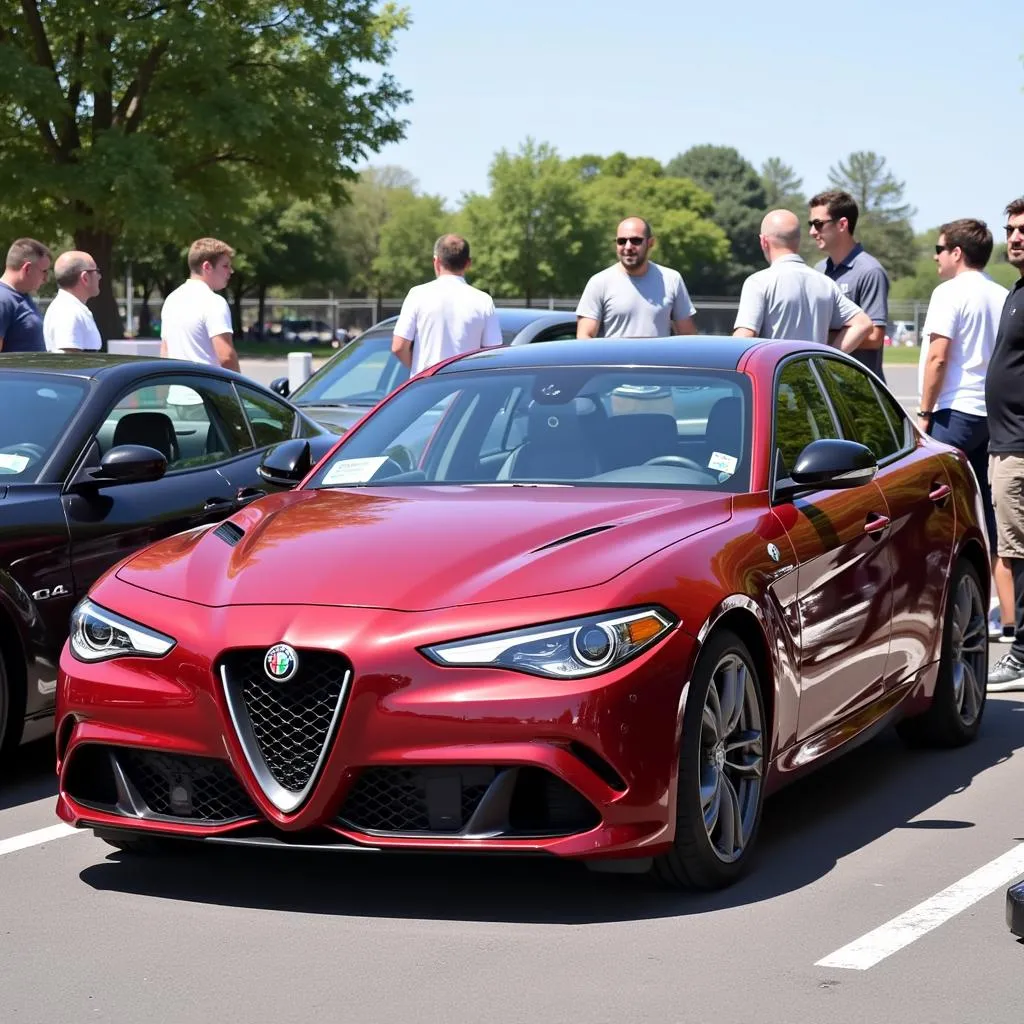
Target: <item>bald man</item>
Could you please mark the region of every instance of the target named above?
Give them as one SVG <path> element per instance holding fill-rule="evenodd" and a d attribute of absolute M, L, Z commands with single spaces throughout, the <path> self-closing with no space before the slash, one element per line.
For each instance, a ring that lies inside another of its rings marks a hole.
<path fill-rule="evenodd" d="M 101 276 L 94 259 L 87 253 L 80 251 L 68 251 L 59 256 L 54 265 L 55 278 L 59 289 L 57 295 L 47 308 L 43 324 L 43 331 L 47 352 L 71 352 L 102 349 L 102 341 L 92 313 L 86 304 L 87 300 L 98 295 Z"/>
<path fill-rule="evenodd" d="M 831 279 L 809 267 L 799 255 L 800 239 L 800 223 L 796 215 L 787 210 L 774 210 L 763 218 L 759 240 L 769 267 L 748 277 L 743 286 L 733 334 L 737 337 L 755 337 L 819 342 L 836 346 L 847 352 L 855 351 L 872 330 L 872 321 L 858 306 L 848 299 Z"/>

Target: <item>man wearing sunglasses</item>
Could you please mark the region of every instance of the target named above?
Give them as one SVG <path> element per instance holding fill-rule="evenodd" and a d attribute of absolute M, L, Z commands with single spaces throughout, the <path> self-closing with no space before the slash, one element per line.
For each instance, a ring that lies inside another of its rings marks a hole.
<path fill-rule="evenodd" d="M 830 190 L 815 195 L 809 202 L 809 233 L 819 249 L 828 255 L 814 267 L 836 282 L 845 295 L 868 315 L 873 326 L 866 339 L 849 353 L 883 379 L 883 348 L 888 319 L 889 280 L 879 261 L 867 253 L 854 237 L 859 215 L 858 204 L 846 191 Z"/>
<path fill-rule="evenodd" d="M 1017 269 L 1020 277 L 1004 303 L 985 382 L 985 398 L 989 435 L 989 480 L 995 507 L 996 531 L 996 553 L 1010 564 L 1013 580 L 1015 604 L 1015 638 L 1009 652 L 994 665 L 988 676 L 988 692 L 1024 690 L 1024 502 L 1020 499 L 1024 486 L 1024 200 L 1023 196 L 1006 207 L 1006 253 L 1008 262 Z"/>
<path fill-rule="evenodd" d="M 590 277 L 577 306 L 577 338 L 614 337 L 637 338 L 696 334 L 693 315 L 696 311 L 680 273 L 649 260 L 649 254 L 655 243 L 650 226 L 644 219 L 632 217 L 618 224 L 615 242 L 618 263 Z"/>
<path fill-rule="evenodd" d="M 92 313 L 85 303 L 99 294 L 101 275 L 93 258 L 87 252 L 72 251 L 60 254 L 53 267 L 59 291 L 48 307 L 43 322 L 43 330 L 47 352 L 70 352 L 101 349 L 102 341 Z"/>

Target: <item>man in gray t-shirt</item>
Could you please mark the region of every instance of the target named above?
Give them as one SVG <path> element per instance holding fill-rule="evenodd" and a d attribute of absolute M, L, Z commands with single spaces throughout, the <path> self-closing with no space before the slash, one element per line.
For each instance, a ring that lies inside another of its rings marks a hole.
<path fill-rule="evenodd" d="M 830 343 L 848 352 L 856 349 L 871 330 L 871 321 L 861 309 L 846 297 L 830 278 L 811 269 L 799 255 L 800 227 L 798 218 L 787 209 L 768 213 L 762 222 L 760 240 L 762 250 L 770 266 L 749 276 L 743 284 L 733 335 L 741 337 L 756 337 Z"/>
<path fill-rule="evenodd" d="M 649 224 L 641 218 L 628 218 L 619 224 L 616 238 L 617 264 L 591 276 L 577 306 L 577 338 L 611 337 L 644 338 L 697 333 L 692 317 L 696 311 L 680 274 L 676 271 L 651 262 L 648 255 L 655 242 Z"/>

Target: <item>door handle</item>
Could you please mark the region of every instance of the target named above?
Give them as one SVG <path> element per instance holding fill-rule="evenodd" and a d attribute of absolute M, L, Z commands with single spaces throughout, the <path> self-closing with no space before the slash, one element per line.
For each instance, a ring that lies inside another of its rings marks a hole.
<path fill-rule="evenodd" d="M 928 496 L 931 501 L 937 504 L 942 503 L 951 493 L 951 487 L 947 484 L 943 483 L 941 484 L 933 484 Z"/>
<path fill-rule="evenodd" d="M 245 487 L 238 490 L 236 496 L 236 503 L 243 505 L 251 502 L 266 495 L 267 491 L 254 487 Z"/>
<path fill-rule="evenodd" d="M 203 508 L 204 511 L 210 511 L 229 507 L 233 503 L 230 499 L 222 497 L 208 497 L 204 503 Z"/>
<path fill-rule="evenodd" d="M 887 530 L 890 525 L 891 521 L 889 517 L 875 513 L 870 513 L 864 527 L 864 533 L 875 534 L 879 534 Z"/>

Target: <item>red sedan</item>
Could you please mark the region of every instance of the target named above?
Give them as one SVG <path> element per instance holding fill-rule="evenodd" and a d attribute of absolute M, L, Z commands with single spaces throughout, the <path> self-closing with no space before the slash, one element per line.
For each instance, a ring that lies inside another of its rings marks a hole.
<path fill-rule="evenodd" d="M 959 452 L 922 436 L 881 383 L 858 363 L 824 346 L 740 339 L 561 342 L 476 353 L 447 362 L 412 381 L 372 411 L 311 472 L 307 442 L 287 441 L 264 458 L 265 478 L 303 485 L 250 504 L 221 525 L 180 534 L 130 557 L 109 572 L 77 607 L 60 666 L 57 730 L 60 816 L 124 849 L 147 849 L 169 838 L 281 846 L 549 853 L 611 870 L 652 870 L 671 884 L 710 888 L 732 882 L 750 862 L 766 795 L 893 722 L 909 743 L 954 746 L 975 739 L 983 716 L 987 667 L 988 551 L 974 476 Z"/>

